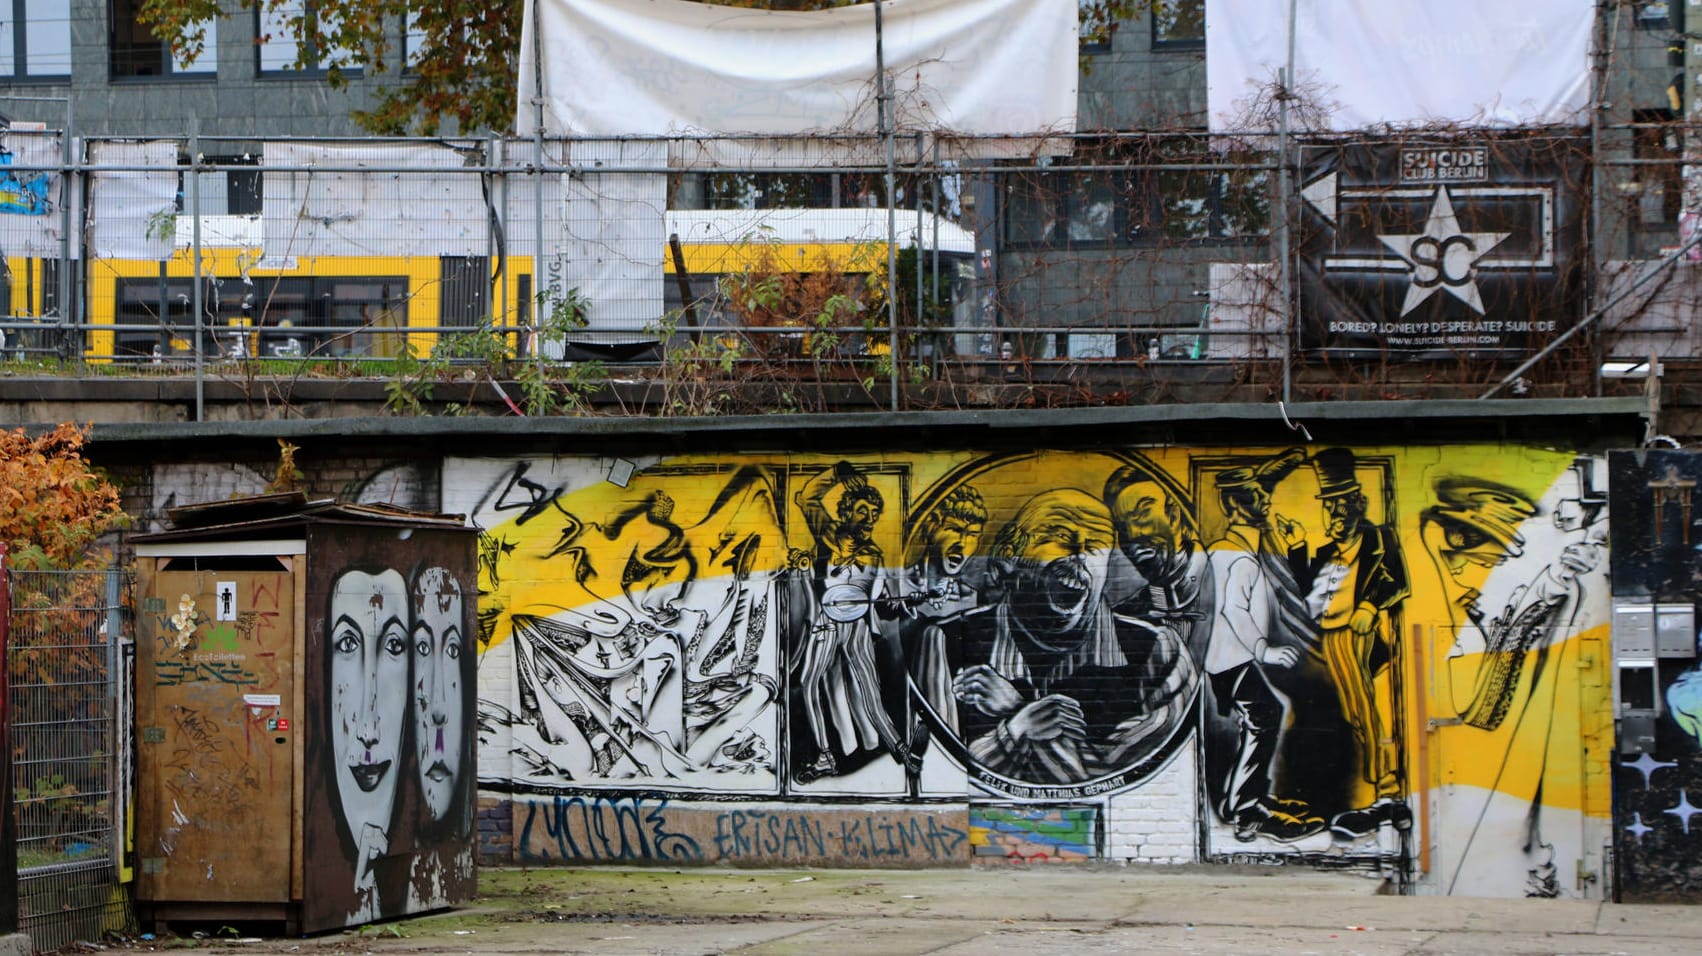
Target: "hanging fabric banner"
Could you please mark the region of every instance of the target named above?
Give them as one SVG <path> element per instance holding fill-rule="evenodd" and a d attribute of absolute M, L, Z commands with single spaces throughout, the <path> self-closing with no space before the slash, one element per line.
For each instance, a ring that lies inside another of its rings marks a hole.
<path fill-rule="evenodd" d="M 1587 123 L 1591 69 L 1589 57 L 1596 4 L 1591 0 L 1433 0 L 1422 3 L 1397 3 L 1386 0 L 1296 0 L 1278 3 L 1247 3 L 1240 0 L 1205 0 L 1207 23 L 1208 126 L 1214 132 L 1277 129 L 1278 81 L 1289 55 L 1290 10 L 1293 6 L 1293 85 L 1289 119 L 1300 129 L 1339 131 L 1381 127 L 1456 125 L 1498 127 Z"/>
<path fill-rule="evenodd" d="M 529 0 L 519 66 L 517 133 L 530 136 L 540 125 L 533 97 L 541 92 L 544 134 L 583 136 L 795 136 L 878 133 L 875 4 L 864 3 L 812 12 L 765 11 L 672 0 Z M 1075 130 L 1078 64 L 1078 6 L 1073 0 L 885 0 L 880 38 L 893 88 L 893 129 L 974 137 L 1027 137 Z"/>

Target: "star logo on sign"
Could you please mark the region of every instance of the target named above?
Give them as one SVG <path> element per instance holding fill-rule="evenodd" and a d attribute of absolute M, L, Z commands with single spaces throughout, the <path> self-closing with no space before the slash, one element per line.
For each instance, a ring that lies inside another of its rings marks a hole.
<path fill-rule="evenodd" d="M 1438 185 L 1429 216 L 1421 233 L 1413 235 L 1377 235 L 1380 241 L 1409 265 L 1412 279 L 1400 314 L 1405 316 L 1440 290 L 1446 291 L 1481 315 L 1485 312 L 1475 279 L 1475 264 L 1508 237 L 1510 233 L 1467 233 L 1462 231 L 1445 187 Z"/>

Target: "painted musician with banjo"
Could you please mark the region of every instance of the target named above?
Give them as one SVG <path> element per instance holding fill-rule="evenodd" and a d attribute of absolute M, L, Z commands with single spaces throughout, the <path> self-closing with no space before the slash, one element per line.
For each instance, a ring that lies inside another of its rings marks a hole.
<path fill-rule="evenodd" d="M 849 462 L 842 461 L 810 478 L 794 496 L 814 541 L 811 553 L 793 552 L 793 567 L 809 567 L 814 602 L 797 689 L 818 756 L 796 773 L 800 784 L 838 773 L 835 744 L 846 754 L 883 748 L 902 764 L 907 750 L 882 702 L 875 655 L 876 605 L 891 600 L 882 596 L 884 556 L 872 537 L 885 505 L 882 496 Z M 831 514 L 826 501 L 837 488 L 839 494 Z"/>

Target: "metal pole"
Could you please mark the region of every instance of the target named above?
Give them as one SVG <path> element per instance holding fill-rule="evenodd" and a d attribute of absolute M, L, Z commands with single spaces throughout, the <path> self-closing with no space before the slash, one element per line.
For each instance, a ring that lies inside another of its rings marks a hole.
<path fill-rule="evenodd" d="M 198 170 L 200 162 L 198 131 L 198 116 L 191 115 L 190 122 L 189 165 L 185 183 L 188 211 L 192 221 L 191 235 L 192 283 L 191 304 L 194 334 L 192 349 L 194 357 L 195 389 L 195 422 L 204 421 L 204 361 L 202 353 L 202 325 L 203 315 L 201 218 L 198 196 Z"/>
<path fill-rule="evenodd" d="M 116 567 L 109 567 L 105 573 L 105 619 L 103 623 L 107 663 L 107 699 L 110 710 L 107 723 L 108 738 L 116 742 L 123 738 L 122 728 L 128 725 L 122 706 L 121 663 L 119 648 L 123 633 L 122 600 L 122 572 Z M 118 758 L 107 762 L 108 792 L 119 797 L 112 801 L 113 838 L 110 850 L 115 869 L 123 866 L 126 804 L 124 780 L 119 761 L 124 759 L 125 749 L 113 748 Z"/>
<path fill-rule="evenodd" d="M 73 349 L 76 355 L 76 365 L 80 372 L 83 358 L 81 343 L 75 340 L 77 324 L 71 301 L 73 287 L 71 272 L 73 260 L 71 254 L 72 216 L 72 167 L 75 161 L 73 138 L 73 97 L 67 96 L 65 100 L 66 115 L 64 132 L 62 138 L 62 156 L 64 167 L 61 177 L 61 217 L 62 223 L 61 260 L 58 278 L 58 294 L 62 346 Z"/>
<path fill-rule="evenodd" d="M 1290 214 L 1292 187 L 1288 148 L 1290 116 L 1289 103 L 1292 94 L 1295 58 L 1297 9 L 1298 0 L 1289 0 L 1288 19 L 1287 54 L 1278 98 L 1279 114 L 1278 149 L 1279 181 L 1279 208 L 1276 221 L 1281 299 L 1285 316 L 1285 334 L 1282 367 L 1281 393 L 1284 404 L 1291 402 L 1293 353 L 1295 348 L 1296 326 L 1291 259 Z"/>
<path fill-rule="evenodd" d="M 9 888 L 11 892 L 0 892 L 0 937 L 16 933 L 18 924 L 16 835 L 13 784 L 13 753 L 10 734 L 10 641 L 9 572 L 6 565 L 6 543 L 0 540 L 0 885 Z"/>
<path fill-rule="evenodd" d="M 885 184 L 887 220 L 887 256 L 890 387 L 891 410 L 897 412 L 900 406 L 898 369 L 899 353 L 899 338 L 896 299 L 898 278 L 896 274 L 896 239 L 895 148 L 889 86 L 884 61 L 883 0 L 875 0 L 875 19 L 877 82 L 877 115 L 878 129 L 884 140 L 885 154 Z"/>
<path fill-rule="evenodd" d="M 534 159 L 535 188 L 534 193 L 534 244 L 532 302 L 528 311 L 531 327 L 528 331 L 528 348 L 541 368 L 542 354 L 537 330 L 541 327 L 539 311 L 544 305 L 544 250 L 543 203 L 545 132 L 543 68 L 541 34 L 538 6 L 534 1 L 531 5 L 534 70 L 533 102 L 536 116 L 534 139 L 535 154 Z"/>

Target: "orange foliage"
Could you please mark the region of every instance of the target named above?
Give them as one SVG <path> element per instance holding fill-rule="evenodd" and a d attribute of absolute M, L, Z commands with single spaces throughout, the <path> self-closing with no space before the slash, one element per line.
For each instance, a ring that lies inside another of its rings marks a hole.
<path fill-rule="evenodd" d="M 0 432 L 0 541 L 7 543 L 9 566 L 22 569 L 65 569 L 96 566 L 102 562 L 89 551 L 100 536 L 126 522 L 117 488 L 91 467 L 81 453 L 87 430 L 68 422 L 49 432 L 31 437 L 22 429 Z"/>

